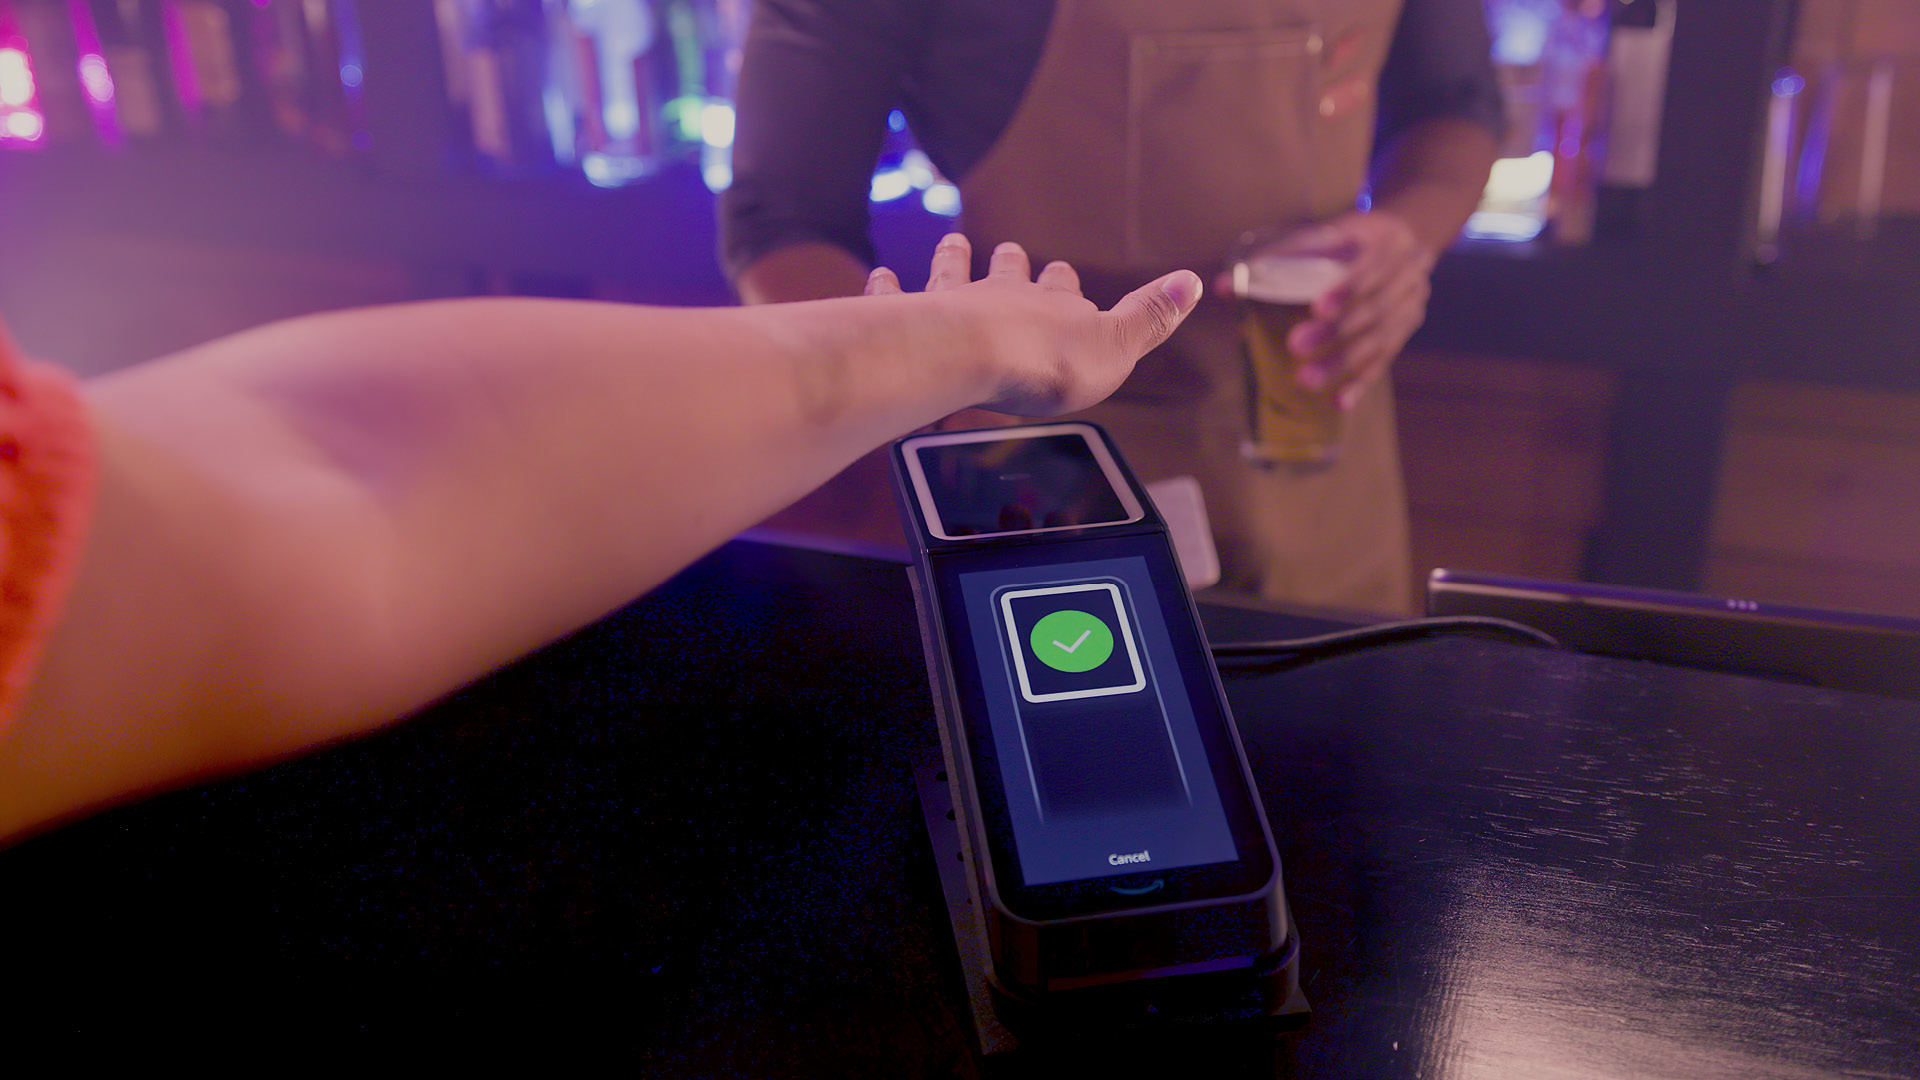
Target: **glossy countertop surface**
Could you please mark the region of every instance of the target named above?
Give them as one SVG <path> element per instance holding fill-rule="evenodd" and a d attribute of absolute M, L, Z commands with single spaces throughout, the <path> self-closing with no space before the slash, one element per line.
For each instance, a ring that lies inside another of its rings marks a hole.
<path fill-rule="evenodd" d="M 100 816 L 0 853 L 0 906 L 9 975 L 43 991 L 0 1027 L 63 1040 L 209 1024 L 338 1048 L 392 1038 L 451 1058 L 531 1049 L 554 1061 L 589 1047 L 639 1073 L 697 1076 L 918 1076 L 1087 1073 L 1088 1056 L 981 1061 L 907 763 L 933 734 L 918 637 L 901 568 L 877 561 L 736 542 L 631 607 L 372 739 Z M 1094 1072 L 1337 1077 L 1903 1077 L 1920 1075 L 1920 704 L 1455 637 L 1395 645 L 1268 672 L 1228 667 L 1225 679 L 1277 837 L 1304 947 L 1302 981 L 1316 1011 L 1311 1029 L 1273 1044 L 1167 1059 L 1113 1046 Z M 1216 641 L 1311 630 L 1279 616 L 1205 608 Z"/>

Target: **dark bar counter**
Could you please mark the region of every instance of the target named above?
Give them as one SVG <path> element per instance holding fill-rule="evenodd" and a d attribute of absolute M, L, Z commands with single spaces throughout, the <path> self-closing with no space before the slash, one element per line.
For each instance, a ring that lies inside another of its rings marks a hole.
<path fill-rule="evenodd" d="M 0 1015 L 14 1046 L 55 1045 L 83 1053 L 189 1044 L 206 1064 L 406 1051 L 410 1060 L 499 1064 L 530 1051 L 554 1067 L 590 1050 L 625 1073 L 678 1076 L 1094 1075 L 1042 1053 L 982 1063 L 908 764 L 934 737 L 917 632 L 902 568 L 886 562 L 743 541 L 729 545 L 646 598 L 372 739 L 105 814 L 0 852 L 5 974 L 28 998 Z M 1382 647 L 1262 674 L 1231 667 L 1226 681 L 1278 839 L 1304 950 L 1302 981 L 1316 1011 L 1309 1030 L 1251 1050 L 1226 1033 L 1209 1042 L 1232 1062 L 1191 1058 L 1174 1074 L 1354 1077 L 1905 1077 L 1920 1071 L 1920 704 L 1474 639 L 1451 638 Z M 1204 605 L 1216 642 L 1318 630 L 1289 617 Z M 1114 1074 L 1165 1075 L 1154 1059 L 1116 1047 Z"/>

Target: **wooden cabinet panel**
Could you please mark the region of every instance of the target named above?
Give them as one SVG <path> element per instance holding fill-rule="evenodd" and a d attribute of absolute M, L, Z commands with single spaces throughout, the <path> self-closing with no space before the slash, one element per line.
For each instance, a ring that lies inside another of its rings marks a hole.
<path fill-rule="evenodd" d="M 1794 54 L 1797 62 L 1812 65 L 1838 58 L 1867 55 L 1920 57 L 1920 0 L 1799 0 L 1796 16 Z"/>
<path fill-rule="evenodd" d="M 1706 588 L 1715 595 L 1761 599 L 1820 608 L 1912 616 L 1920 616 L 1920 568 L 1853 563 L 1820 557 L 1799 557 L 1719 547 L 1713 554 Z"/>
<path fill-rule="evenodd" d="M 1559 579 L 1577 579 L 1587 535 L 1598 514 L 1613 376 L 1598 368 L 1453 354 L 1411 353 L 1395 364 L 1396 397 L 1411 518 L 1417 585 L 1435 565 Z"/>
<path fill-rule="evenodd" d="M 1842 441 L 1824 433 L 1749 430 L 1732 432 L 1722 473 L 1713 535 L 1715 543 L 1749 551 L 1819 555 L 1832 559 L 1897 565 L 1920 562 L 1920 500 L 1915 497 L 1920 480 L 1920 445 L 1877 441 Z"/>
<path fill-rule="evenodd" d="M 1504 573 L 1553 581 L 1578 581 L 1587 538 L 1587 528 L 1566 523 L 1519 520 L 1468 521 L 1415 514 L 1412 529 L 1412 554 L 1415 571 L 1416 611 L 1424 606 L 1425 580 L 1434 568 Z"/>
<path fill-rule="evenodd" d="M 1813 605 L 1920 614 L 1920 395 L 1881 393 L 1779 383 L 1758 383 L 1738 388 L 1731 399 L 1705 580 L 1710 591 Z"/>

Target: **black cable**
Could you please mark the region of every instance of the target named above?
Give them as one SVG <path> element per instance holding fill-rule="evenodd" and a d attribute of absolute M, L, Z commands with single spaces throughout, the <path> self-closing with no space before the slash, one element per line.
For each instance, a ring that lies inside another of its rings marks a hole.
<path fill-rule="evenodd" d="M 1278 664 L 1303 663 L 1365 648 L 1455 633 L 1478 634 L 1519 640 L 1529 644 L 1557 649 L 1562 647 L 1557 639 L 1531 626 L 1506 619 L 1478 616 L 1442 616 L 1375 624 L 1311 637 L 1254 642 L 1214 644 L 1210 649 L 1217 660 Z"/>

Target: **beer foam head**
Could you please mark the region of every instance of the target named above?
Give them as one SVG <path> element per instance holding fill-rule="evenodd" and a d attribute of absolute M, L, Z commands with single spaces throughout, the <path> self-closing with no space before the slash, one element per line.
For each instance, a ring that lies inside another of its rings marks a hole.
<path fill-rule="evenodd" d="M 1252 256 L 1234 267 L 1234 284 L 1236 293 L 1245 298 L 1273 303 L 1309 303 L 1336 285 L 1347 275 L 1346 262 L 1322 255 L 1275 253 L 1263 253 Z"/>

